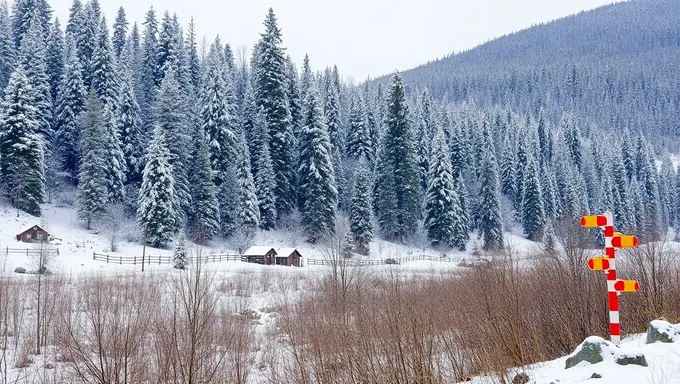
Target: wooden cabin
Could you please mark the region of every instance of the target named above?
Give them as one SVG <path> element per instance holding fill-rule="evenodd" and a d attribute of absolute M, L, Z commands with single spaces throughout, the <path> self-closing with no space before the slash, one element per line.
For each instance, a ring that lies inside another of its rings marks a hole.
<path fill-rule="evenodd" d="M 298 250 L 294 248 L 280 248 L 277 250 L 277 254 L 275 258 L 275 263 L 278 265 L 290 266 L 301 267 L 301 259 L 302 257 Z"/>
<path fill-rule="evenodd" d="M 262 246 L 252 246 L 245 251 L 243 255 L 248 263 L 254 263 L 266 265 L 270 265 L 275 264 L 277 252 L 272 247 Z"/>
<path fill-rule="evenodd" d="M 27 243 L 31 243 L 48 242 L 50 238 L 50 234 L 39 226 L 37 225 L 32 227 L 17 235 L 16 236 L 16 240 Z"/>

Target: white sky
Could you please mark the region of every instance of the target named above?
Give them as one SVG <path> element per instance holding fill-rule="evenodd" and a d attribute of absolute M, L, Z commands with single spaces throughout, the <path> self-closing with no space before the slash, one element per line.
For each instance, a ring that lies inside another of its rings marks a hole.
<path fill-rule="evenodd" d="M 242 46 L 252 47 L 263 30 L 262 23 L 269 7 L 273 7 L 278 19 L 287 51 L 299 67 L 305 54 L 309 54 L 313 69 L 320 69 L 328 65 L 337 64 L 341 74 L 362 82 L 367 76 L 375 77 L 398 70 L 405 70 L 455 51 L 465 50 L 496 37 L 540 23 L 617 1 L 612 0 L 200 0 L 100 0 L 109 24 L 113 22 L 118 7 L 124 6 L 129 20 L 141 23 L 146 12 L 152 4 L 161 17 L 166 10 L 176 13 L 185 26 L 192 15 L 196 21 L 199 40 L 205 35 L 210 42 L 218 34 L 235 48 Z M 66 22 L 71 0 L 48 0 L 62 24 Z"/>

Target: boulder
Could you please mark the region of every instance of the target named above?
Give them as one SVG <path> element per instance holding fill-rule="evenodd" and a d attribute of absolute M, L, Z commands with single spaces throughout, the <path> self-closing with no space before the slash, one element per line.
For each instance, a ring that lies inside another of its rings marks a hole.
<path fill-rule="evenodd" d="M 515 376 L 512 381 L 512 384 L 526 384 L 530 382 L 530 380 L 529 376 L 525 373 L 520 373 Z"/>
<path fill-rule="evenodd" d="M 593 373 L 591 377 L 591 379 L 599 379 L 603 377 L 601 375 L 597 373 Z"/>
<path fill-rule="evenodd" d="M 14 272 L 20 274 L 26 274 L 27 272 L 28 271 L 24 268 L 22 267 L 18 267 L 16 268 L 15 268 Z"/>
<path fill-rule="evenodd" d="M 671 324 L 663 319 L 659 319 L 651 322 L 648 327 L 646 337 L 646 343 L 650 344 L 658 342 L 665 343 L 673 343 L 680 340 L 680 326 Z"/>
<path fill-rule="evenodd" d="M 606 360 L 611 360 L 620 365 L 631 365 L 647 366 L 646 357 L 639 351 L 622 348 L 614 344 L 599 337 L 589 337 L 566 359 L 565 369 L 571 368 L 583 363 L 592 364 L 596 364 Z"/>

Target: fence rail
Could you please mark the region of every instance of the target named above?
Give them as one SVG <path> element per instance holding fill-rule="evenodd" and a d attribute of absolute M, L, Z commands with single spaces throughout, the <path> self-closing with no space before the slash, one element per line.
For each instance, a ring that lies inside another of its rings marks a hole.
<path fill-rule="evenodd" d="M 47 252 L 51 254 L 59 255 L 59 248 L 50 249 L 52 248 L 39 249 L 41 248 L 13 248 L 5 247 L 6 256 L 11 254 L 16 255 L 34 255 L 39 254 L 42 252 Z"/>
<path fill-rule="evenodd" d="M 449 263 L 453 262 L 457 263 L 461 260 L 451 258 L 423 255 L 417 255 L 419 256 L 414 256 L 395 258 L 390 258 L 370 260 L 338 259 L 307 259 L 305 264 L 312 266 L 326 266 L 343 265 L 341 264 L 352 266 L 373 266 L 397 264 L 401 264 L 414 261 L 428 261 L 445 262 Z"/>
<path fill-rule="evenodd" d="M 148 265 L 155 264 L 155 265 L 172 264 L 173 260 L 172 256 L 157 256 L 149 255 L 145 256 L 143 260 L 141 256 L 122 256 L 103 254 L 93 253 L 93 260 L 114 264 L 125 265 L 141 265 L 143 262 Z M 241 255 L 219 254 L 211 254 L 198 257 L 189 257 L 189 263 L 194 263 L 201 262 L 205 263 L 212 262 L 235 261 L 244 261 L 244 259 Z"/>

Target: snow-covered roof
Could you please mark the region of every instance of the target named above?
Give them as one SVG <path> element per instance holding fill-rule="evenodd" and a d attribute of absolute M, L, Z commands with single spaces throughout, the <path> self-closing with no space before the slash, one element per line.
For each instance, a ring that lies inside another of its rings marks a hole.
<path fill-rule="evenodd" d="M 274 248 L 270 246 L 252 246 L 245 251 L 244 256 L 262 256 L 266 255 L 269 251 L 273 250 Z"/>
<path fill-rule="evenodd" d="M 297 250 L 296 248 L 280 248 L 276 250 L 278 258 L 279 257 L 287 257 Z"/>

